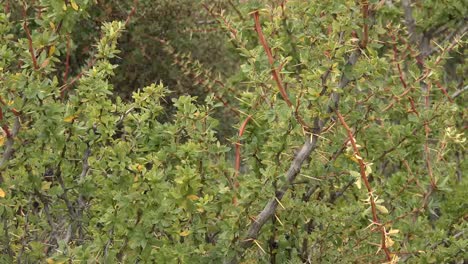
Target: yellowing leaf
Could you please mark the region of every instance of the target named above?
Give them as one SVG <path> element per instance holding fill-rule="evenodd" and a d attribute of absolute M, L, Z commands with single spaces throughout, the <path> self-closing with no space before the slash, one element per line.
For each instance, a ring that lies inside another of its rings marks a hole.
<path fill-rule="evenodd" d="M 372 163 L 368 163 L 367 162 L 366 167 L 365 171 L 367 176 L 369 176 L 372 172 Z"/>
<path fill-rule="evenodd" d="M 353 156 L 358 160 L 363 160 L 363 158 L 356 154 Z"/>
<path fill-rule="evenodd" d="M 397 229 L 389 229 L 391 230 L 387 232 L 387 235 L 394 235 L 399 233 L 399 230 Z"/>
<path fill-rule="evenodd" d="M 138 164 L 137 167 L 136 167 L 139 172 L 141 172 L 142 171 L 144 167 L 140 164 Z"/>
<path fill-rule="evenodd" d="M 355 183 L 358 189 L 361 189 L 362 185 L 362 183 L 361 178 L 357 178 Z"/>
<path fill-rule="evenodd" d="M 49 49 L 49 57 L 53 55 L 54 54 L 56 49 L 55 45 L 52 45 Z"/>
<path fill-rule="evenodd" d="M 0 147 L 4 145 L 5 140 L 5 136 L 1 135 L 0 136 Z"/>
<path fill-rule="evenodd" d="M 56 258 L 51 258 L 53 257 L 46 259 L 46 262 L 49 264 L 62 264 L 66 263 L 68 259 L 66 259 L 62 257 Z"/>
<path fill-rule="evenodd" d="M 41 190 L 45 191 L 50 189 L 50 187 L 52 183 L 52 182 L 43 181 L 41 186 Z"/>
<path fill-rule="evenodd" d="M 64 121 L 68 123 L 70 123 L 74 121 L 77 117 L 76 115 L 71 115 L 69 116 L 64 118 Z"/>
<path fill-rule="evenodd" d="M 388 236 L 386 237 L 385 238 L 385 242 L 387 243 L 385 243 L 387 247 L 392 247 L 394 245 L 394 241 Z"/>
<path fill-rule="evenodd" d="M 4 198 L 6 195 L 6 194 L 4 190 L 0 188 L 0 198 Z"/>
<path fill-rule="evenodd" d="M 193 195 L 188 195 L 187 198 L 193 201 L 195 201 L 199 199 L 200 198 L 196 195 L 191 194 Z"/>
<path fill-rule="evenodd" d="M 349 155 L 348 158 L 356 163 L 360 164 L 359 163 L 359 160 L 353 155 Z"/>
<path fill-rule="evenodd" d="M 67 10 L 67 6 L 65 2 L 62 7 L 62 8 L 65 12 Z"/>
<path fill-rule="evenodd" d="M 70 3 L 72 7 L 75 11 L 78 11 L 79 7 L 74 0 L 70 0 Z"/>
<path fill-rule="evenodd" d="M 378 209 L 381 213 L 386 214 L 390 213 L 389 212 L 388 209 L 384 206 L 380 205 L 376 205 L 377 211 Z"/>
<path fill-rule="evenodd" d="M 50 20 L 49 24 L 52 30 L 55 31 L 56 29 L 56 28 L 55 24 L 51 21 Z"/>
<path fill-rule="evenodd" d="M 349 171 L 350 175 L 356 178 L 361 178 L 361 176 L 359 172 L 353 171 Z"/>
<path fill-rule="evenodd" d="M 183 237 L 187 236 L 191 233 L 190 232 L 189 230 L 185 230 L 179 233 L 179 235 Z"/>
<path fill-rule="evenodd" d="M 359 173 L 355 171 L 349 171 L 350 175 L 356 178 L 356 182 L 355 183 L 358 189 L 361 189 L 362 184 L 361 177 L 360 173 Z"/>

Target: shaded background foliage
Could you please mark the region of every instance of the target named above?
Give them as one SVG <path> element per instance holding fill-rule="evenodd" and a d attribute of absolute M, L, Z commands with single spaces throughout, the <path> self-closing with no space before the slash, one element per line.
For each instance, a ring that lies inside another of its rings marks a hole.
<path fill-rule="evenodd" d="M 212 1 L 47 0 L 25 1 L 25 13 L 21 2 L 5 0 L 0 18 L 2 159 L 0 165 L 0 196 L 3 231 L 1 262 L 121 262 L 202 263 L 211 262 L 294 263 L 353 262 L 462 263 L 466 260 L 467 224 L 465 140 L 466 120 L 466 2 L 460 1 Z M 132 23 L 105 23 L 116 19 Z M 240 136 L 234 135 L 233 128 L 239 129 Z"/>

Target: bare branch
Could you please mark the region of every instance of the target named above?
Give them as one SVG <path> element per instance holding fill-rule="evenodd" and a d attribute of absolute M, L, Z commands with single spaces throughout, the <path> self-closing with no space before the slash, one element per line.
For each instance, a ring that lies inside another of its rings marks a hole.
<path fill-rule="evenodd" d="M 286 174 L 286 183 L 278 190 L 273 198 L 271 198 L 252 224 L 243 240 L 240 244 L 240 251 L 230 260 L 225 263 L 238 263 L 240 257 L 242 256 L 246 249 L 250 247 L 258 236 L 262 227 L 275 213 L 276 209 L 284 195 L 293 183 L 298 175 L 305 160 L 309 158 L 311 153 L 317 146 L 319 136 L 324 126 L 329 120 L 328 118 L 323 120 L 316 118 L 314 121 L 314 127 L 312 131 L 311 137 L 308 136 L 305 141 L 299 152 L 298 152 Z M 335 92 L 331 94 L 331 100 L 327 111 L 331 113 L 337 108 L 340 98 L 338 93 Z M 347 65 L 354 65 L 360 57 L 361 53 L 359 49 L 358 49 L 350 55 L 347 61 Z M 349 84 L 350 80 L 343 73 L 338 86 L 341 90 Z"/>
<path fill-rule="evenodd" d="M 308 159 L 311 153 L 317 147 L 318 135 L 323 125 L 317 118 L 312 138 L 308 137 L 300 150 L 294 159 L 289 169 L 286 174 L 286 184 L 284 185 L 276 192 L 275 197 L 271 198 L 267 204 L 251 225 L 244 239 L 240 244 L 242 251 L 239 255 L 242 255 L 244 251 L 252 245 L 254 240 L 257 238 L 263 225 L 273 216 L 280 201 L 296 178 L 301 169 L 302 165 L 306 159 Z M 238 263 L 238 256 L 237 256 L 227 263 Z"/>
<path fill-rule="evenodd" d="M 459 96 L 464 92 L 467 90 L 468 90 L 468 85 L 464 87 L 463 88 L 458 90 L 451 95 L 452 100 L 453 99 Z"/>
<path fill-rule="evenodd" d="M 442 43 L 449 42 L 457 41 L 457 36 L 462 36 L 467 33 L 468 29 L 468 25 L 466 20 L 462 21 L 461 20 L 459 27 L 454 30 L 448 35 L 445 38 L 442 42 Z M 438 50 L 436 46 L 429 51 L 428 56 L 433 54 L 434 53 Z"/>

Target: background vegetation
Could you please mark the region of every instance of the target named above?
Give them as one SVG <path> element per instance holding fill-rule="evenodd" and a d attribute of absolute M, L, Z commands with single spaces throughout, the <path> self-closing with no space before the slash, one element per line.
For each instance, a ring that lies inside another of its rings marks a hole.
<path fill-rule="evenodd" d="M 2 128 L 0 169 L 1 263 L 358 263 L 464 263 L 468 257 L 465 148 L 466 144 L 465 61 L 468 6 L 465 1 L 391 1 L 299 1 L 260 1 L 40 0 L 18 1 L 3 0 L 0 16 L 0 124 Z"/>

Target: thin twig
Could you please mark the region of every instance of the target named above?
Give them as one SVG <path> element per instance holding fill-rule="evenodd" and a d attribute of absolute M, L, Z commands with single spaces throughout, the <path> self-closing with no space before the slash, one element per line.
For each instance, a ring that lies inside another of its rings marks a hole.
<path fill-rule="evenodd" d="M 380 226 L 380 223 L 377 214 L 377 209 L 373 194 L 373 190 L 370 184 L 366 174 L 366 165 L 363 160 L 358 148 L 352 132 L 350 128 L 345 121 L 343 117 L 337 109 L 336 113 L 341 123 L 346 130 L 352 147 L 355 154 L 358 158 L 357 159 L 359 164 L 360 170 L 361 179 L 362 179 L 367 190 L 368 191 L 369 201 L 371 205 L 371 210 L 372 214 L 373 224 Z M 384 252 L 389 262 L 392 258 L 389 250 L 386 245 L 386 236 L 384 228 L 380 227 L 381 237 L 381 243 L 380 247 Z"/>
<path fill-rule="evenodd" d="M 33 46 L 33 42 L 29 28 L 27 22 L 27 13 L 26 4 L 27 3 L 23 2 L 23 13 L 22 11 L 24 21 L 23 24 L 23 28 L 25 31 L 28 41 L 28 46 L 29 50 L 32 60 L 34 69 L 36 70 L 40 69 L 39 68 L 36 58 L 35 52 Z"/>
<path fill-rule="evenodd" d="M 259 15 L 259 11 L 258 10 L 253 13 L 253 15 L 255 24 L 255 28 L 259 38 L 259 40 L 265 51 L 266 52 L 269 63 L 272 69 L 272 74 L 275 81 L 277 85 L 281 95 L 289 107 L 292 107 L 292 104 L 286 92 L 277 68 L 275 67 L 274 63 L 274 59 L 269 46 L 264 36 L 260 23 Z"/>

